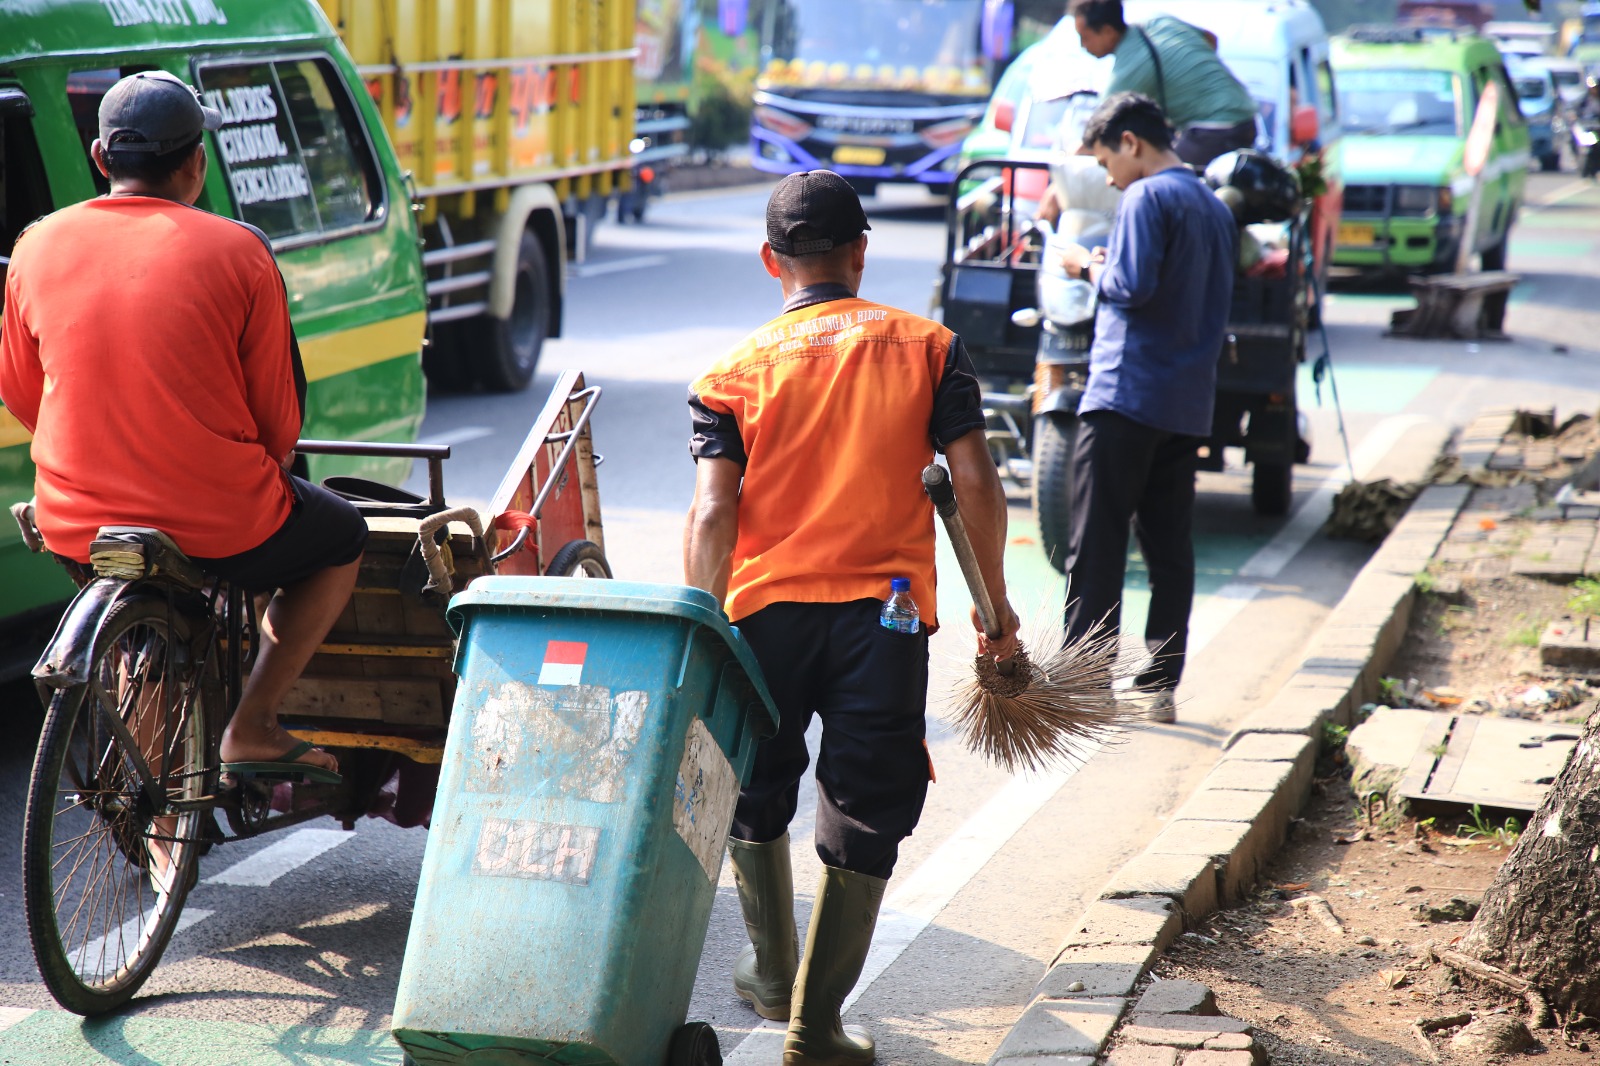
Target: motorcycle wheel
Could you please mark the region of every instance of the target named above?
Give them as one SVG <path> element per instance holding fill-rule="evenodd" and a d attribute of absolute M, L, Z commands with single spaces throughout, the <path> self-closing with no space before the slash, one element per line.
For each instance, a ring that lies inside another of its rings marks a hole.
<path fill-rule="evenodd" d="M 1293 467 L 1291 463 L 1258 461 L 1252 467 L 1251 501 L 1256 513 L 1265 516 L 1281 516 L 1288 513 L 1293 499 Z"/>
<path fill-rule="evenodd" d="M 1072 519 L 1072 469 L 1078 422 L 1076 415 L 1051 411 L 1034 419 L 1032 455 L 1034 513 L 1040 529 L 1041 542 L 1050 564 L 1059 572 L 1066 573 L 1066 559 L 1070 543 Z"/>

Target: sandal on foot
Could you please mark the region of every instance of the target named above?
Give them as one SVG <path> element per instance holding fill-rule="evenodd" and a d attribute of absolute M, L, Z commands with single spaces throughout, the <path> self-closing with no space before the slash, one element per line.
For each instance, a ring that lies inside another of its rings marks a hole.
<path fill-rule="evenodd" d="M 300 741 L 276 760 L 258 761 L 222 762 L 221 771 L 233 774 L 242 780 L 252 778 L 266 781 L 303 783 L 307 782 L 336 785 L 342 782 L 342 776 L 335 771 L 296 761 L 302 756 L 314 749 L 314 745 L 307 741 Z"/>

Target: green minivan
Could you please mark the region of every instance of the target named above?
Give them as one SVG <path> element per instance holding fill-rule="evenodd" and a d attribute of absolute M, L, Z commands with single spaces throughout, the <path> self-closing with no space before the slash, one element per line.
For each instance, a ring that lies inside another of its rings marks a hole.
<path fill-rule="evenodd" d="M 1342 220 L 1338 228 L 1333 264 L 1367 273 L 1425 273 L 1453 271 L 1462 241 L 1467 239 L 1486 270 L 1504 269 L 1509 233 L 1522 206 L 1530 152 L 1529 135 L 1500 55 L 1492 42 L 1467 29 L 1400 25 L 1355 28 L 1333 41 L 1332 60 L 1344 133 L 1342 162 L 1345 185 Z M 1488 159 L 1477 179 L 1469 175 L 1463 162 L 1468 134 L 1484 89 L 1494 83 L 1499 100 Z M 1463 235 L 1475 181 L 1482 184 L 1476 232 Z"/>
<path fill-rule="evenodd" d="M 118 78 L 143 69 L 165 69 L 194 84 L 223 112 L 225 124 L 207 143 L 211 165 L 200 207 L 252 223 L 271 237 L 284 278 L 310 385 L 305 437 L 370 441 L 411 441 L 420 427 L 426 398 L 421 359 L 427 304 L 423 266 L 406 183 L 372 98 L 334 30 L 316 4 L 278 0 L 60 0 L 50 3 L 0 0 L 0 281 L 19 231 L 49 211 L 101 194 L 107 187 L 88 157 L 101 97 Z M 46 636 L 73 588 L 50 557 L 30 554 L 7 516 L 0 531 L 0 679 L 26 673 L 41 633 Z M 27 432 L 0 407 L 0 506 L 31 497 L 34 477 Z M 315 458 L 309 476 L 347 473 L 397 483 L 406 476 L 409 460 Z"/>

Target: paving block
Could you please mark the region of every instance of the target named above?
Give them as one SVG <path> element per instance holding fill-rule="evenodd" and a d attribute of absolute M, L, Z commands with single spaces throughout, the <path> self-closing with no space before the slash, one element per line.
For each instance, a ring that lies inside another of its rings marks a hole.
<path fill-rule="evenodd" d="M 1104 1066 L 1176 1066 L 1179 1050 L 1175 1048 L 1149 1045 L 1122 1045 L 1115 1049 L 1104 1061 Z"/>
<path fill-rule="evenodd" d="M 1292 734 L 1272 734 L 1254 733 L 1242 737 L 1223 754 L 1222 761 L 1239 761 L 1290 762 L 1294 767 L 1288 794 L 1291 809 L 1298 810 L 1308 795 L 1320 740 Z"/>
<path fill-rule="evenodd" d="M 1154 853 L 1200 855 L 1209 856 L 1220 870 L 1220 898 L 1225 903 L 1240 899 L 1255 882 L 1259 869 L 1271 856 L 1282 839 L 1283 828 L 1262 818 L 1260 823 L 1197 820 L 1184 818 L 1172 820 L 1147 849 Z"/>
<path fill-rule="evenodd" d="M 1096 1060 L 1095 1056 L 1065 1055 L 1026 1055 L 1024 1056 L 1012 1056 L 999 1060 L 991 1060 L 993 1066 L 1095 1066 Z"/>
<path fill-rule="evenodd" d="M 1223 1033 L 1206 1041 L 1203 1049 L 1212 1050 L 1252 1050 L 1257 1046 L 1251 1034 L 1241 1033 Z"/>
<path fill-rule="evenodd" d="M 1268 703 L 1250 714 L 1224 743 L 1224 750 L 1231 748 L 1241 736 L 1251 733 L 1288 733 L 1320 738 L 1324 722 L 1333 718 L 1334 714 L 1327 701 L 1316 698 L 1306 698 L 1300 694 L 1306 690 L 1281 690 Z"/>
<path fill-rule="evenodd" d="M 1173 816 L 1178 819 L 1237 822 L 1254 822 L 1268 815 L 1274 796 L 1263 792 L 1227 789 L 1200 789 L 1195 792 Z"/>
<path fill-rule="evenodd" d="M 1087 999 L 1035 1000 L 1012 1027 L 991 1061 L 997 1064 L 1009 1059 L 1048 1056 L 1096 1056 L 1115 1028 L 1127 1003 L 1125 999 L 1108 997 Z"/>
<path fill-rule="evenodd" d="M 1035 998 L 1057 999 L 1061 998 L 1128 997 L 1160 952 L 1153 943 L 1145 945 L 1102 945 L 1068 948 L 1061 951 L 1034 990 Z M 1085 987 L 1073 992 L 1072 986 L 1080 983 Z"/>
<path fill-rule="evenodd" d="M 1296 768 L 1294 763 L 1247 760 L 1232 760 L 1224 759 L 1216 764 L 1201 784 L 1202 789 L 1242 790 L 1288 794 Z"/>
<path fill-rule="evenodd" d="M 1135 1014 L 1121 1031 L 1120 1037 L 1127 1042 L 1199 1050 L 1207 1041 L 1224 1034 L 1251 1033 L 1251 1026 L 1241 1020 L 1223 1016 L 1204 1017 L 1188 1015 Z"/>
<path fill-rule="evenodd" d="M 1576 668 L 1593 670 L 1600 666 L 1600 626 L 1594 625 L 1587 618 L 1558 620 L 1548 623 L 1539 641 L 1540 660 L 1544 666 Z"/>
<path fill-rule="evenodd" d="M 1170 945 L 1182 929 L 1182 918 L 1174 902 L 1163 896 L 1142 896 L 1124 899 L 1098 900 L 1086 909 L 1074 933 L 1068 936 L 1061 948 L 1114 944 L 1123 945 L 1155 945 L 1159 951 Z"/>
<path fill-rule="evenodd" d="M 1174 1014 L 1216 1016 L 1218 1011 L 1214 996 L 1209 988 L 1201 982 L 1186 980 L 1156 980 L 1150 985 L 1137 1002 L 1134 1008 L 1135 1014 Z"/>
<path fill-rule="evenodd" d="M 1141 896 L 1165 896 L 1179 905 L 1186 925 L 1192 926 L 1219 907 L 1220 882 L 1217 868 L 1208 855 L 1160 854 L 1147 851 L 1129 861 L 1115 874 L 1102 891 L 1101 899 L 1120 899 Z M 1263 798 L 1261 793 L 1247 793 L 1258 798 Z"/>
<path fill-rule="evenodd" d="M 1186 1052 L 1181 1061 L 1181 1066 L 1255 1066 L 1256 1059 L 1250 1051 L 1239 1051 L 1199 1050 Z"/>

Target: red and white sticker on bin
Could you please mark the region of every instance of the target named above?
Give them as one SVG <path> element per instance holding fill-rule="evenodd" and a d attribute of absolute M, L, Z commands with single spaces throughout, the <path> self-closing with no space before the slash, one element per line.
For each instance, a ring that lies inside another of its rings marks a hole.
<path fill-rule="evenodd" d="M 580 684 L 588 647 L 587 643 L 550 640 L 547 644 L 537 683 L 542 686 L 568 686 Z"/>

